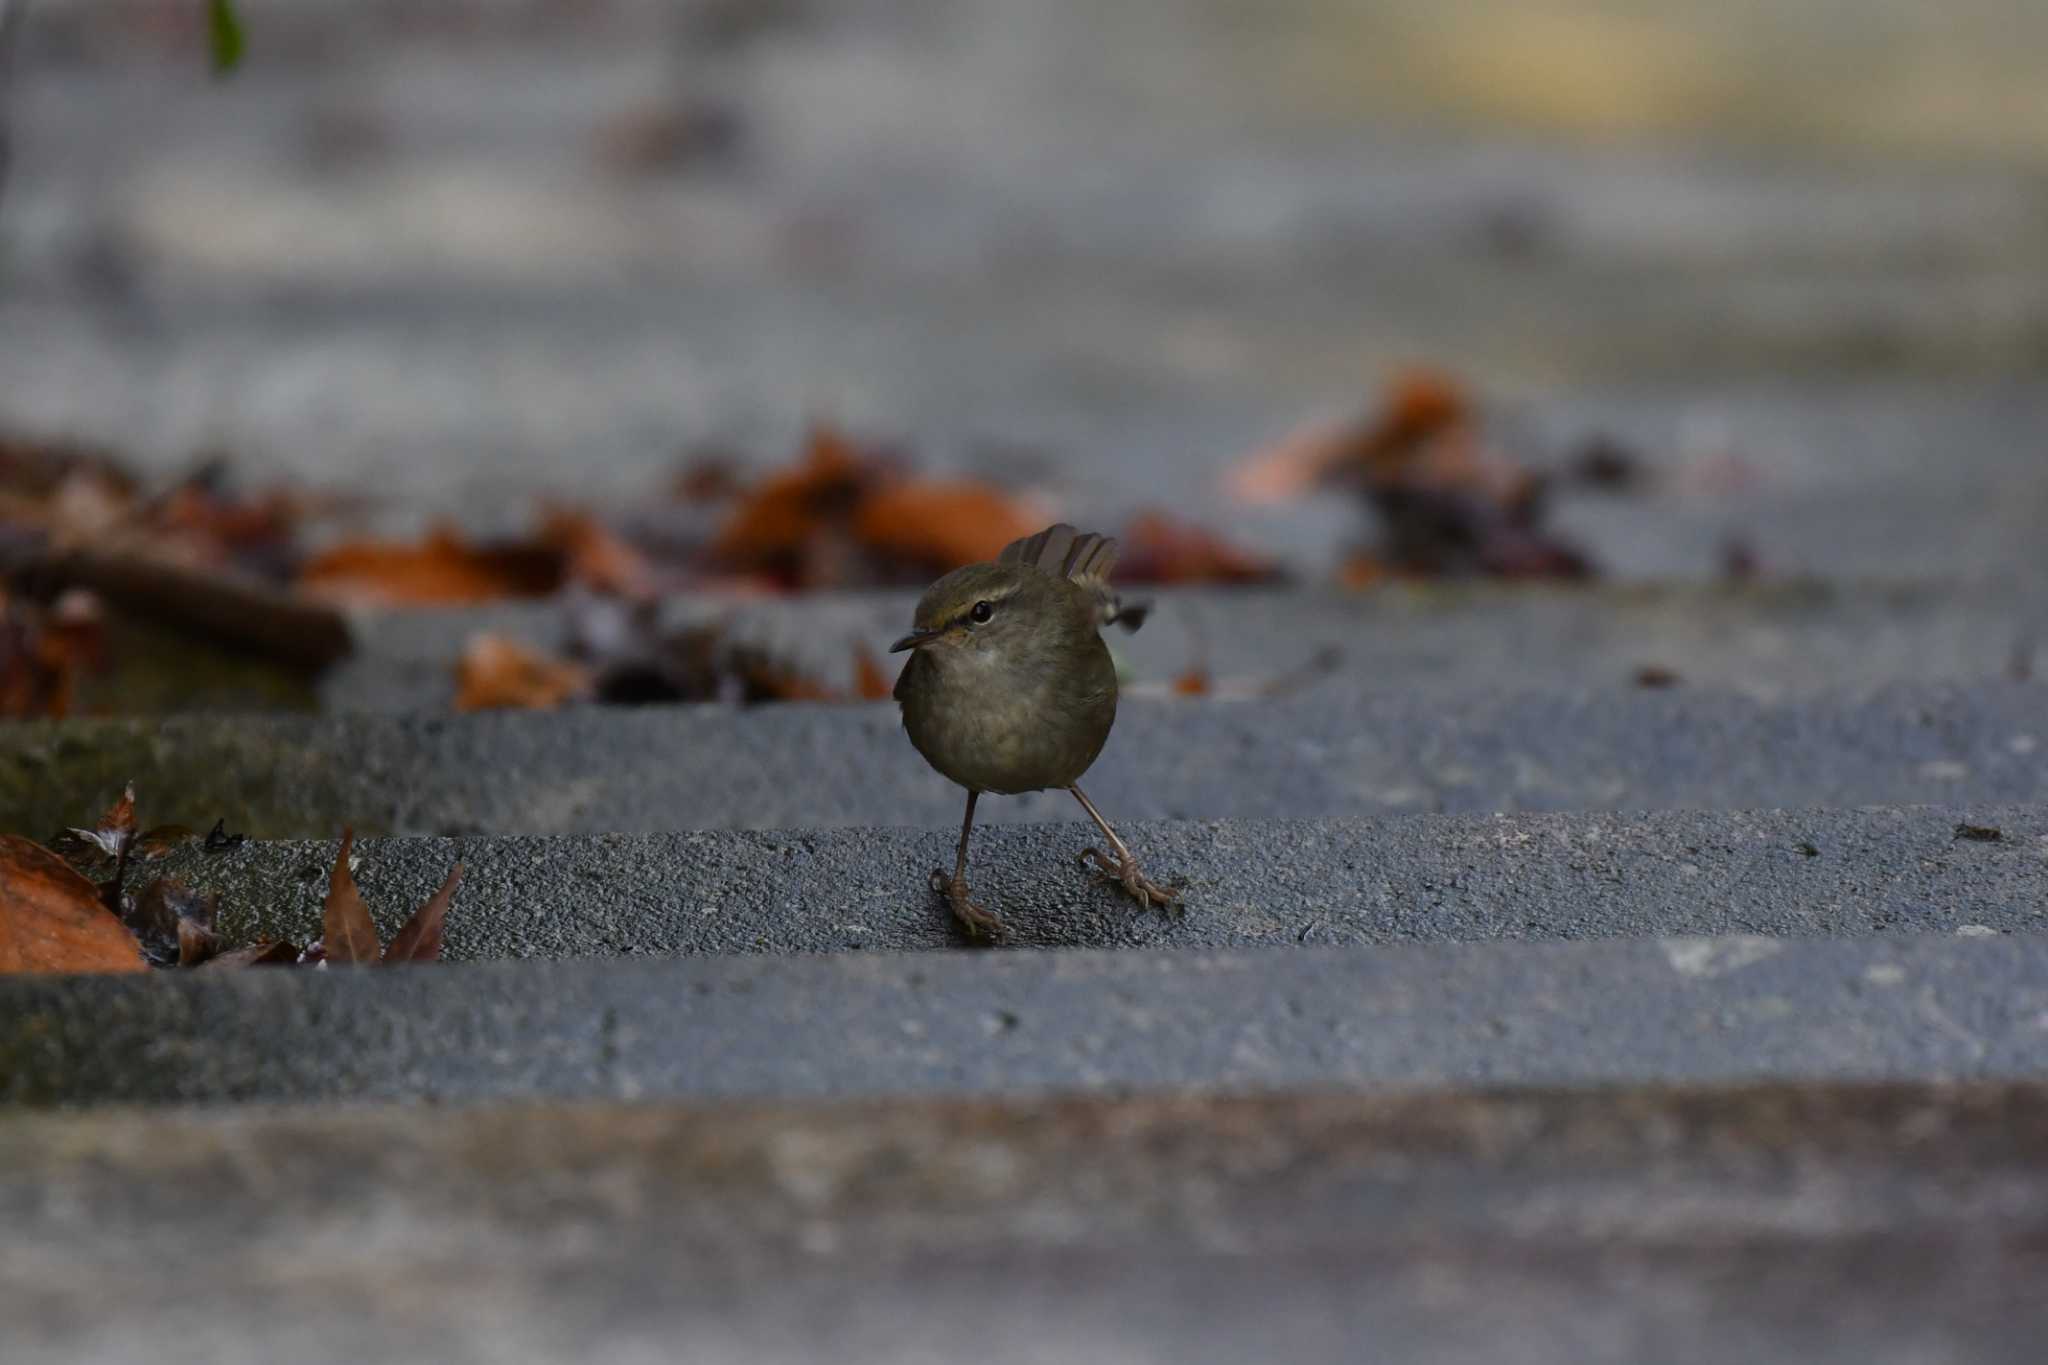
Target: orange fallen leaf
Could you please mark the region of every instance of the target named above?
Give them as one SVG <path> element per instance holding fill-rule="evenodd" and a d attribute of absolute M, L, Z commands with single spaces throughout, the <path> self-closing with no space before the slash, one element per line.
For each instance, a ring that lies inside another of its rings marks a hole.
<path fill-rule="evenodd" d="M 893 686 L 872 650 L 864 643 L 857 643 L 854 651 L 855 694 L 863 700 L 878 701 L 891 699 Z"/>
<path fill-rule="evenodd" d="M 1274 580 L 1280 574 L 1274 562 L 1235 546 L 1214 533 L 1153 511 L 1135 516 L 1123 532 L 1118 576 L 1126 581 L 1165 583 L 1250 583 Z"/>
<path fill-rule="evenodd" d="M 834 520 L 844 516 L 879 475 L 879 464 L 832 427 L 820 425 L 811 432 L 803 458 L 794 468 L 770 475 L 744 495 L 714 539 L 710 553 L 719 564 L 738 569 L 780 570 L 800 562 L 813 547 L 813 540 Z"/>
<path fill-rule="evenodd" d="M 566 573 L 565 556 L 559 548 L 537 543 L 473 545 L 451 526 L 435 526 L 423 542 L 358 541 L 339 544 L 310 559 L 300 570 L 298 581 L 301 589 L 326 600 L 377 605 L 449 605 L 548 595 L 561 587 Z"/>
<path fill-rule="evenodd" d="M 481 634 L 471 636 L 457 665 L 456 710 L 465 712 L 489 709 L 549 709 L 589 695 L 594 681 L 590 670 L 568 660 L 554 658 L 501 635 Z"/>
<path fill-rule="evenodd" d="M 1477 409 L 1457 378 L 1436 369 L 1418 367 L 1396 375 L 1388 384 L 1374 413 L 1362 419 L 1322 420 L 1303 426 L 1240 461 L 1227 478 L 1227 485 L 1238 498 L 1251 503 L 1274 502 L 1302 496 L 1347 471 L 1368 476 L 1387 473 L 1416 457 L 1425 443 L 1447 431 L 1472 425 Z"/>
<path fill-rule="evenodd" d="M 1440 370 L 1418 367 L 1396 375 L 1383 394 L 1377 418 L 1364 434 L 1362 455 L 1369 461 L 1382 464 L 1401 461 L 1422 442 L 1450 428 L 1474 423 L 1477 408 L 1465 386 L 1454 376 Z"/>
<path fill-rule="evenodd" d="M 1380 585 L 1391 576 L 1387 566 L 1378 556 L 1362 551 L 1349 554 L 1339 565 L 1337 577 L 1340 586 L 1355 590 L 1361 590 Z"/>
<path fill-rule="evenodd" d="M 1043 522 L 1013 499 L 992 488 L 976 483 L 914 480 L 877 487 L 860 501 L 853 522 L 854 534 L 864 547 L 935 575 L 967 564 L 993 560 L 1004 546 L 1039 529 Z"/>
<path fill-rule="evenodd" d="M 138 944 L 126 927 L 101 904 L 99 889 L 54 853 L 19 836 L 0 836 L 0 972 L 122 972 L 147 970 Z"/>
<path fill-rule="evenodd" d="M 787 664 L 764 656 L 735 660 L 734 671 L 740 679 L 743 701 L 749 703 L 764 701 L 802 701 L 833 702 L 844 700 L 838 691 Z"/>
<path fill-rule="evenodd" d="M 345 829 L 334 866 L 331 871 L 329 890 L 323 906 L 323 945 L 326 961 L 347 964 L 374 963 L 380 955 L 380 946 L 373 921 L 358 891 L 349 866 L 353 842 L 352 830 Z"/>
<path fill-rule="evenodd" d="M 1184 671 L 1172 681 L 1171 687 L 1173 694 L 1181 696 L 1201 696 L 1209 694 L 1214 686 L 1207 669 L 1196 667 Z"/>
<path fill-rule="evenodd" d="M 1297 428 L 1246 456 L 1226 475 L 1225 487 L 1240 501 L 1250 504 L 1268 504 L 1299 498 L 1315 489 L 1348 460 L 1355 448 L 1359 429 L 1355 419 L 1320 419 Z"/>
<path fill-rule="evenodd" d="M 566 578 L 598 591 L 629 598 L 646 598 L 657 594 L 657 574 L 647 557 L 588 513 L 565 507 L 545 508 L 540 539 L 562 553 L 566 561 Z"/>

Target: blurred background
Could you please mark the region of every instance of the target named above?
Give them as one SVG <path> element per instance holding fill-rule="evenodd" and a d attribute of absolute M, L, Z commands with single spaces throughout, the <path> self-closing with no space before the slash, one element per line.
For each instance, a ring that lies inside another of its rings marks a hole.
<path fill-rule="evenodd" d="M 571 498 L 644 550 L 715 533 L 629 525 L 694 468 L 755 490 L 828 423 L 929 476 L 997 489 L 1019 509 L 1115 528 L 1160 511 L 1299 581 L 1370 583 L 1430 564 L 1383 548 L 1331 469 L 1379 479 L 1402 404 L 1442 398 L 1465 440 L 1449 479 L 1566 548 L 1571 569 L 1631 580 L 1813 575 L 2006 582 L 2042 568 L 2048 465 L 2048 8 L 2015 0 L 1777 2 L 1041 0 L 247 1 L 240 66 L 213 79 L 202 0 L 11 0 L 8 178 L 0 189 L 0 431 L 103 449 L 137 477 L 174 478 L 220 455 L 244 489 L 324 490 L 351 500 L 345 534 L 411 538 L 450 518 L 469 535 L 521 534 L 541 498 Z M 800 587 L 917 581 L 944 552 L 890 574 L 810 575 Z M 1520 508 L 1517 469 L 1546 483 L 1541 512 Z"/>

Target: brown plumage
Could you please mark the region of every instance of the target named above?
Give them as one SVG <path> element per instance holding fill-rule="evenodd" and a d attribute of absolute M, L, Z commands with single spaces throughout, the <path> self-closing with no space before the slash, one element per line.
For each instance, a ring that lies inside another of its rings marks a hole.
<path fill-rule="evenodd" d="M 1144 609 L 1124 606 L 1107 586 L 1118 545 L 1110 538 L 1059 524 L 1005 547 L 995 562 L 965 566 L 937 580 L 918 603 L 913 632 L 891 648 L 912 651 L 894 689 L 911 742 L 935 769 L 968 791 L 967 807 L 953 877 L 935 869 L 933 879 L 965 926 L 981 938 L 1000 934 L 1000 922 L 969 900 L 964 869 L 975 804 L 981 792 L 1009 794 L 1054 788 L 1071 790 L 1112 845 L 1114 859 L 1090 848 L 1081 857 L 1099 863 L 1115 882 L 1144 905 L 1172 905 L 1177 897 L 1142 876 L 1135 858 L 1076 784 L 1099 754 L 1114 724 L 1118 685 L 1112 658 L 1098 631 L 1111 620 L 1136 630 Z"/>

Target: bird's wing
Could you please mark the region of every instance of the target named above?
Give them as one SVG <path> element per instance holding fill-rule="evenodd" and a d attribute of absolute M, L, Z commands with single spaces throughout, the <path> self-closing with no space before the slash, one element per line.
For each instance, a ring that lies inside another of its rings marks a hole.
<path fill-rule="evenodd" d="M 1105 586 L 1118 553 L 1118 543 L 1114 538 L 1091 532 L 1080 532 L 1067 523 L 1058 523 L 1034 535 L 1011 543 L 999 553 L 998 562 L 1028 565 L 1053 575 L 1096 586 Z"/>

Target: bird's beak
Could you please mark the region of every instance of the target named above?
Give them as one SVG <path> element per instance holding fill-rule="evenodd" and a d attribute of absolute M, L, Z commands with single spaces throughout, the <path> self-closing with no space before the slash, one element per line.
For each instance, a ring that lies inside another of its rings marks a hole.
<path fill-rule="evenodd" d="M 900 652 L 915 649 L 939 636 L 943 632 L 937 629 L 927 629 L 913 632 L 901 638 L 889 647 L 889 652 Z"/>

